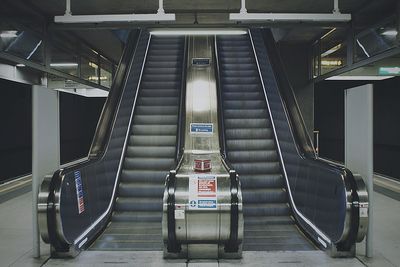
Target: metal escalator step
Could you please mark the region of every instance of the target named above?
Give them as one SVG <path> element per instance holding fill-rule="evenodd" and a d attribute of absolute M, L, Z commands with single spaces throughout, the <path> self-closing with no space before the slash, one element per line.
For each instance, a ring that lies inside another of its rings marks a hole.
<path fill-rule="evenodd" d="M 280 165 L 278 161 L 274 162 L 247 162 L 243 163 L 243 162 L 238 163 L 236 162 L 232 162 L 232 165 L 239 175 L 242 173 L 245 174 L 275 174 L 280 173 Z"/>
<path fill-rule="evenodd" d="M 295 223 L 293 219 L 289 216 L 285 215 L 283 216 L 264 216 L 257 215 L 253 216 L 246 216 L 244 219 L 245 229 L 251 229 L 255 227 L 255 228 L 259 229 L 258 227 L 262 226 L 262 229 L 267 229 L 273 225 L 279 226 L 291 224 L 291 225 Z"/>
<path fill-rule="evenodd" d="M 120 197 L 151 197 L 163 199 L 162 198 L 164 190 L 164 184 L 162 183 L 155 184 L 145 183 L 123 183 L 121 182 L 119 186 L 119 190 L 118 195 Z"/>
<path fill-rule="evenodd" d="M 227 155 L 231 162 L 268 162 L 279 161 L 279 158 L 277 153 L 276 150 L 263 150 L 259 151 L 231 151 L 227 152 Z"/>
<path fill-rule="evenodd" d="M 158 222 L 137 222 L 133 223 L 129 222 L 113 222 L 108 225 L 106 229 L 108 234 L 119 234 L 128 233 L 132 234 L 139 233 L 143 233 L 144 231 L 148 232 L 152 234 L 159 233 L 161 233 L 161 224 Z"/>
<path fill-rule="evenodd" d="M 125 170 L 126 169 L 132 169 L 163 170 L 168 170 L 172 168 L 173 168 L 175 162 L 175 158 L 152 158 L 136 157 L 130 158 L 132 157 L 125 157 L 123 165 Z"/>
<path fill-rule="evenodd" d="M 118 197 L 116 200 L 115 207 L 115 211 L 162 211 L 163 204 L 162 202 L 162 198 L 137 197 Z"/>
<path fill-rule="evenodd" d="M 240 84 L 245 85 L 250 83 L 250 84 L 254 83 L 258 83 L 259 81 L 259 77 L 226 77 L 222 77 L 221 82 L 225 84 Z"/>
<path fill-rule="evenodd" d="M 175 150 L 176 150 L 175 146 L 128 146 L 126 152 L 126 156 L 131 157 L 141 157 L 146 158 L 150 157 L 155 158 L 174 158 L 175 156 Z"/>
<path fill-rule="evenodd" d="M 278 173 L 280 174 L 243 174 L 239 175 L 242 187 L 243 188 L 251 189 L 252 188 L 283 188 L 285 183 L 282 174 Z"/>
<path fill-rule="evenodd" d="M 231 150 L 239 151 L 243 151 L 262 150 L 271 150 L 275 148 L 275 141 L 272 139 L 252 139 L 254 140 L 238 139 L 239 140 L 233 139 L 235 140 L 227 140 L 226 142 L 228 151 L 233 151 Z"/>
<path fill-rule="evenodd" d="M 227 119 L 232 119 L 236 118 L 245 119 L 266 118 L 267 116 L 267 110 L 265 109 L 225 109 L 224 112 L 224 118 Z"/>
<path fill-rule="evenodd" d="M 281 188 L 269 189 L 262 188 L 258 189 L 248 189 L 242 188 L 242 190 L 243 202 L 247 204 L 254 203 L 286 203 L 287 201 L 287 195 L 286 191 L 282 190 Z"/>
<path fill-rule="evenodd" d="M 179 102 L 179 98 L 177 97 L 141 97 L 137 100 L 137 104 L 140 105 L 144 105 L 151 106 L 155 105 L 158 106 L 162 105 L 169 106 L 178 106 Z"/>
<path fill-rule="evenodd" d="M 164 74 L 145 72 L 147 73 L 143 73 L 143 80 L 157 80 L 170 81 L 174 81 L 179 80 L 179 78 L 181 74 L 176 73 L 170 74 Z"/>
<path fill-rule="evenodd" d="M 149 124 L 162 125 L 166 125 L 177 124 L 178 116 L 179 115 L 135 115 L 133 119 L 133 125 L 138 124 Z"/>
<path fill-rule="evenodd" d="M 145 90 L 152 89 L 175 89 L 180 88 L 181 84 L 182 83 L 178 80 L 174 81 L 169 81 L 155 80 L 149 81 L 149 80 L 147 81 L 141 81 L 141 87 L 147 89 Z"/>
<path fill-rule="evenodd" d="M 224 100 L 223 103 L 224 108 L 231 109 L 266 109 L 267 107 L 264 100 L 249 100 L 245 101 L 237 100 Z"/>
<path fill-rule="evenodd" d="M 243 206 L 243 214 L 245 217 L 248 216 L 288 216 L 292 213 L 291 212 L 289 205 L 286 203 L 267 203 L 269 204 L 261 203 L 244 203 Z"/>
<path fill-rule="evenodd" d="M 161 97 L 159 96 L 168 97 L 178 97 L 179 95 L 179 90 L 177 89 L 150 89 L 146 90 L 141 90 L 140 95 L 140 96 L 145 97 Z"/>
<path fill-rule="evenodd" d="M 261 85 L 258 83 L 252 83 L 250 84 L 246 84 L 245 86 L 241 84 L 221 84 L 222 91 L 225 92 L 244 92 L 242 91 L 251 92 L 259 92 L 257 91 L 261 90 Z"/>
<path fill-rule="evenodd" d="M 263 138 L 267 139 L 271 139 L 274 137 L 272 129 L 268 128 L 245 129 L 242 128 L 229 128 L 225 130 L 225 135 L 227 139 L 263 139 Z"/>
<path fill-rule="evenodd" d="M 131 135 L 129 138 L 129 145 L 134 146 L 175 146 L 176 140 L 176 136 L 172 135 Z"/>
<path fill-rule="evenodd" d="M 161 170 L 157 171 L 153 170 L 129 170 L 123 169 L 121 175 L 121 184 L 126 183 L 143 183 L 145 182 L 150 183 L 154 183 L 163 184 L 168 174 L 168 171 Z"/>
<path fill-rule="evenodd" d="M 135 109 L 136 115 L 178 115 L 179 107 L 177 106 L 146 106 L 138 105 Z"/>
<path fill-rule="evenodd" d="M 114 212 L 112 216 L 112 222 L 130 222 L 134 223 L 139 222 L 159 222 L 161 226 L 162 213 L 158 211 L 156 212 L 141 212 L 143 211 L 137 212 L 130 212 L 125 211 L 121 212 Z"/>
<path fill-rule="evenodd" d="M 177 126 L 176 124 L 166 125 L 159 125 L 155 124 L 151 125 L 145 125 L 135 124 L 131 127 L 131 131 L 133 134 L 142 135 L 176 135 L 177 131 Z"/>
<path fill-rule="evenodd" d="M 224 92 L 223 94 L 224 100 L 259 100 L 264 98 L 265 96 L 261 93 L 263 92 Z"/>
<path fill-rule="evenodd" d="M 154 62 L 147 62 L 146 64 L 146 68 L 162 68 L 177 69 L 181 69 L 182 65 L 183 64 L 179 61 L 166 61 L 158 62 L 152 61 Z"/>
<path fill-rule="evenodd" d="M 256 118 L 258 119 L 245 119 L 247 120 L 239 119 L 225 119 L 225 125 L 226 129 L 235 128 L 235 129 L 240 128 L 255 128 L 259 129 L 261 128 L 265 128 L 269 127 L 270 123 L 270 120 L 265 118 L 260 119 Z"/>

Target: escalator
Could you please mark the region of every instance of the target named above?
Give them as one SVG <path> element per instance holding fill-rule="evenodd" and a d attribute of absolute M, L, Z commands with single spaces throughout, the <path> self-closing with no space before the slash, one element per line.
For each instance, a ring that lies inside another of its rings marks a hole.
<path fill-rule="evenodd" d="M 161 228 L 162 206 L 162 200 L 165 178 L 169 171 L 175 166 L 179 108 L 180 101 L 184 44 L 184 37 L 152 37 L 143 73 L 128 141 L 115 205 L 110 224 L 107 228 L 91 247 L 92 250 L 162 250 Z"/>
<path fill-rule="evenodd" d="M 114 80 L 113 86 L 102 113 L 87 161 L 56 171 L 53 176 L 46 177 L 39 192 L 39 216 L 41 224 L 41 234 L 44 240 L 53 246 L 53 255 L 58 257 L 75 256 L 78 250 L 119 250 L 159 251 L 163 248 L 161 222 L 162 218 L 162 202 L 165 180 L 170 170 L 176 166 L 180 144 L 180 138 L 184 92 L 182 88 L 184 79 L 186 44 L 184 36 L 153 36 L 147 30 L 131 31 L 131 33 Z"/>
<path fill-rule="evenodd" d="M 217 36 L 215 44 L 217 65 L 219 76 L 219 110 L 221 134 L 222 153 L 226 160 L 239 175 L 243 197 L 244 233 L 243 250 L 260 251 L 303 251 L 319 249 L 327 250 L 334 257 L 351 257 L 355 255 L 355 242 L 361 242 L 365 235 L 368 216 L 360 216 L 360 212 L 367 214 L 368 199 L 363 180 L 359 175 L 353 175 L 348 169 L 321 161 L 316 155 L 295 97 L 279 57 L 279 53 L 271 29 L 254 28 L 248 30 L 247 34 Z"/>
<path fill-rule="evenodd" d="M 280 62 L 271 31 L 267 29 L 251 29 L 244 35 L 223 35 L 215 37 L 215 59 L 212 52 L 213 38 L 203 38 L 210 55 L 194 56 L 188 61 L 188 36 L 155 36 L 143 29 L 131 33 L 100 119 L 87 161 L 58 170 L 51 176 L 46 176 L 39 192 L 38 214 L 42 238 L 52 246 L 52 255 L 57 257 L 76 256 L 77 252 L 87 249 L 94 250 L 160 251 L 166 248 L 175 253 L 187 253 L 178 249 L 188 247 L 188 243 L 176 244 L 178 235 L 190 233 L 173 221 L 183 222 L 182 208 L 196 206 L 196 202 L 184 200 L 181 205 L 176 204 L 174 194 L 184 187 L 176 188 L 175 178 L 177 166 L 184 166 L 192 173 L 197 161 L 205 163 L 208 159 L 203 151 L 188 148 L 189 153 L 200 153 L 193 159 L 183 162 L 183 135 L 198 136 L 199 144 L 211 144 L 211 136 L 219 138 L 219 145 L 211 150 L 229 173 L 232 184 L 226 192 L 233 192 L 225 201 L 233 206 L 230 223 L 217 224 L 231 230 L 226 239 L 241 243 L 231 247 L 227 242 L 222 254 L 234 252 L 241 256 L 241 249 L 249 251 L 303 251 L 319 249 L 328 250 L 333 257 L 354 257 L 356 243 L 365 237 L 368 209 L 368 197 L 361 177 L 352 174 L 348 169 L 321 161 L 316 156 L 308 135 L 292 90 Z M 198 93 L 208 97 L 199 98 L 188 95 L 193 102 L 193 108 L 199 113 L 195 123 L 185 120 L 191 116 L 185 92 L 186 84 Z M 200 255 L 205 246 L 199 231 L 208 230 L 196 219 L 199 224 L 194 241 Z M 207 93 L 207 79 L 211 79 L 218 97 Z M 204 109 L 216 104 L 208 120 Z M 243 225 L 239 219 L 239 209 L 244 218 L 244 236 L 242 240 Z M 163 221 L 163 207 L 167 212 L 169 220 Z M 192 76 L 186 78 L 186 69 L 191 69 Z M 166 188 L 164 198 L 169 202 L 163 206 L 163 195 Z M 196 127 L 205 132 L 197 133 Z"/>
<path fill-rule="evenodd" d="M 244 227 L 244 250 L 263 250 L 272 251 L 291 250 L 295 251 L 315 249 L 311 242 L 298 230 L 293 219 L 282 173 L 270 118 L 268 114 L 267 106 L 250 41 L 248 35 L 238 35 L 236 36 L 224 36 L 218 37 L 217 44 L 220 73 L 221 92 L 225 134 L 227 158 L 239 175 L 241 180 L 243 199 Z"/>

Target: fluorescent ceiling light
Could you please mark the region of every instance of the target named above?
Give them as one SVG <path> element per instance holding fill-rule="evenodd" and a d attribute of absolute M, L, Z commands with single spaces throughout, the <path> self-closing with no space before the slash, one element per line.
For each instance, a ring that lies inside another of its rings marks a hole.
<path fill-rule="evenodd" d="M 400 73 L 400 67 L 396 66 L 397 67 L 380 67 L 379 70 L 379 74 L 382 75 L 399 75 Z"/>
<path fill-rule="evenodd" d="M 264 20 L 271 21 L 301 21 L 332 22 L 346 22 L 351 20 L 351 14 L 331 13 L 325 13 L 327 14 L 322 13 L 318 14 L 314 13 L 231 13 L 229 17 L 230 20 L 239 21 L 266 21 Z"/>
<path fill-rule="evenodd" d="M 0 37 L 7 38 L 14 38 L 18 36 L 17 33 L 17 31 L 4 31 L 0 33 Z"/>
<path fill-rule="evenodd" d="M 339 44 L 335 46 L 321 54 L 321 57 L 325 57 L 335 52 L 341 48 L 342 46 L 342 44 Z"/>
<path fill-rule="evenodd" d="M 321 65 L 324 66 L 342 66 L 343 63 L 342 60 L 321 60 Z"/>
<path fill-rule="evenodd" d="M 167 14 L 124 14 L 90 15 L 71 15 L 55 16 L 54 19 L 55 23 L 93 23 L 114 22 L 124 22 L 145 21 L 149 22 L 156 21 L 175 21 L 175 14 Z"/>
<path fill-rule="evenodd" d="M 95 76 L 89 76 L 88 79 L 90 81 L 98 81 L 99 77 Z M 109 78 L 105 76 L 100 76 L 100 79 L 101 81 L 106 80 Z"/>
<path fill-rule="evenodd" d="M 247 31 L 243 29 L 154 29 L 149 32 L 153 35 L 196 35 L 194 36 L 201 35 L 242 35 L 247 34 Z"/>
<path fill-rule="evenodd" d="M 345 76 L 339 75 L 341 76 L 333 76 L 326 79 L 324 80 L 383 80 L 395 77 L 393 76 Z"/>
<path fill-rule="evenodd" d="M 398 33 L 398 31 L 394 29 L 388 29 L 381 33 L 381 35 L 388 36 L 396 36 Z"/>
<path fill-rule="evenodd" d="M 335 31 L 337 29 L 335 28 L 332 29 L 325 34 L 320 38 L 321 40 L 325 38 Z"/>
<path fill-rule="evenodd" d="M 78 63 L 51 63 L 50 66 L 53 67 L 77 67 L 78 65 Z"/>
<path fill-rule="evenodd" d="M 26 67 L 26 65 L 24 64 L 16 64 L 16 67 Z"/>

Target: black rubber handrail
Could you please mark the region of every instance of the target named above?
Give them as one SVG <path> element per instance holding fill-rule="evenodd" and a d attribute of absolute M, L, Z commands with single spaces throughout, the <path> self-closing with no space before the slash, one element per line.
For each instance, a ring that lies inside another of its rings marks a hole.
<path fill-rule="evenodd" d="M 185 117 L 186 109 L 186 88 L 187 64 L 188 48 L 187 50 L 188 44 L 187 37 L 185 37 L 184 43 L 184 47 L 183 60 L 181 76 L 180 101 L 178 120 L 178 129 L 176 143 L 176 166 L 183 154 L 183 150 L 184 142 L 183 142 L 185 134 L 185 129 L 186 125 L 185 121 L 186 115 Z"/>

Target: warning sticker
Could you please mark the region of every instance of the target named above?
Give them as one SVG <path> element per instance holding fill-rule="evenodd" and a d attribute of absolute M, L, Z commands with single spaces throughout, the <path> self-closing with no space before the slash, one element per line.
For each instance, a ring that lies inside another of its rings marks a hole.
<path fill-rule="evenodd" d="M 79 171 L 75 171 L 74 173 L 76 189 L 77 201 L 78 209 L 78 213 L 80 214 L 85 211 L 84 200 L 84 196 L 82 182 L 81 176 L 81 172 Z"/>
<path fill-rule="evenodd" d="M 189 209 L 217 209 L 217 178 L 215 175 L 196 174 L 189 176 Z"/>

